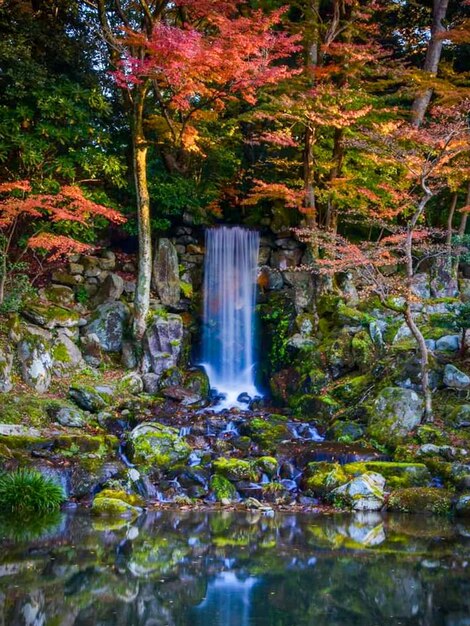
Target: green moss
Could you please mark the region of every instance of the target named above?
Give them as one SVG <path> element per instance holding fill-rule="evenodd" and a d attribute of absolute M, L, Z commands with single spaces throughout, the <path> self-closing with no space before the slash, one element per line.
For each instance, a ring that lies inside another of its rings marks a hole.
<path fill-rule="evenodd" d="M 413 488 L 400 489 L 392 493 L 389 499 L 388 504 L 389 510 L 405 513 L 414 513 L 427 514 L 446 515 L 450 513 L 452 500 L 452 495 L 448 492 L 442 489 L 432 488 L 421 488 L 417 487 Z"/>
<path fill-rule="evenodd" d="M 437 427 L 426 424 L 419 426 L 416 432 L 416 436 L 419 442 L 424 444 L 429 443 L 437 444 L 437 445 L 449 443 L 449 439 L 448 435 Z"/>
<path fill-rule="evenodd" d="M 53 346 L 52 352 L 53 360 L 63 363 L 70 363 L 71 359 L 70 355 L 66 347 L 63 343 L 58 343 Z"/>
<path fill-rule="evenodd" d="M 257 459 L 254 463 L 255 467 L 259 468 L 262 472 L 266 474 L 270 477 L 272 477 L 276 474 L 278 467 L 278 463 L 275 457 L 264 456 Z"/>
<path fill-rule="evenodd" d="M 101 497 L 99 494 L 94 500 L 92 506 L 92 513 L 95 515 L 100 516 L 121 517 L 133 519 L 139 515 L 140 511 L 139 509 L 124 501 L 119 499 L 106 497 Z"/>
<path fill-rule="evenodd" d="M 320 462 L 308 463 L 306 478 L 304 485 L 307 491 L 316 496 L 324 497 L 334 489 L 348 482 L 349 477 L 344 471 L 341 465 L 336 463 Z"/>
<path fill-rule="evenodd" d="M 219 474 L 215 474 L 211 480 L 211 488 L 218 502 L 227 501 L 234 501 L 237 497 L 237 492 L 235 488 L 231 482 L 224 476 Z"/>
<path fill-rule="evenodd" d="M 336 412 L 340 410 L 341 406 L 338 401 L 331 396 L 326 394 L 322 395 L 305 394 L 295 398 L 291 405 L 294 410 L 295 416 L 308 421 L 314 419 L 321 422 L 329 422 Z"/>
<path fill-rule="evenodd" d="M 268 421 L 258 418 L 251 419 L 245 424 L 243 432 L 249 436 L 260 446 L 263 451 L 270 452 L 274 452 L 277 448 L 278 444 L 282 441 L 290 438 L 290 434 L 285 422 L 286 418 L 282 416 L 271 415 Z"/>
<path fill-rule="evenodd" d="M 367 313 L 354 308 L 348 306 L 342 302 L 339 302 L 337 308 L 337 316 L 338 324 L 341 325 L 345 324 L 352 325 L 361 325 L 368 326 L 375 318 Z"/>
<path fill-rule="evenodd" d="M 259 480 L 259 472 L 253 462 L 249 461 L 231 458 L 220 457 L 213 462 L 213 467 L 215 472 L 233 481 L 248 481 L 252 482 Z"/>
<path fill-rule="evenodd" d="M 376 350 L 368 332 L 364 330 L 354 335 L 351 343 L 354 363 L 362 372 L 369 371 L 374 363 L 376 358 Z"/>
<path fill-rule="evenodd" d="M 156 423 L 145 425 L 141 433 L 133 434 L 131 440 L 133 452 L 133 460 L 139 467 L 145 471 L 149 471 L 153 468 L 166 470 L 179 463 L 186 462 L 192 449 L 187 442 L 178 436 L 178 430 Z"/>
<path fill-rule="evenodd" d="M 97 496 L 97 498 L 107 498 L 120 500 L 129 504 L 133 506 L 142 506 L 145 504 L 143 498 L 135 494 L 130 494 L 123 490 L 111 489 L 108 488 L 101 491 Z"/>
<path fill-rule="evenodd" d="M 344 472 L 353 476 L 357 476 L 369 472 L 375 472 L 382 475 L 386 480 L 386 485 L 388 489 L 394 489 L 418 486 L 424 486 L 430 484 L 431 476 L 425 464 L 417 463 L 403 463 L 374 461 L 368 462 L 359 462 L 346 464 L 343 468 Z"/>
<path fill-rule="evenodd" d="M 347 403 L 357 400 L 370 386 L 372 382 L 372 376 L 365 374 L 358 376 L 351 375 L 340 379 L 339 383 L 332 388 L 330 392 L 331 396 L 336 400 Z"/>

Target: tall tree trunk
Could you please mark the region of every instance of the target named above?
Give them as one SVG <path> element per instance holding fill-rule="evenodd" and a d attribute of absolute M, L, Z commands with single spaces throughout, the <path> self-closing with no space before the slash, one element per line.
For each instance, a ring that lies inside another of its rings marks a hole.
<path fill-rule="evenodd" d="M 461 238 L 465 235 L 468 216 L 468 212 L 463 212 L 462 215 L 458 233 Z M 467 192 L 465 205 L 467 208 L 470 204 L 470 180 L 467 185 Z"/>
<path fill-rule="evenodd" d="M 449 0 L 433 0 L 433 12 L 432 19 L 431 34 L 425 59 L 423 71 L 435 76 L 437 73 L 443 45 L 442 33 L 446 31 L 443 24 L 446 14 Z M 413 126 L 418 127 L 422 124 L 425 114 L 431 100 L 433 90 L 429 88 L 416 96 L 412 106 L 411 121 Z"/>
<path fill-rule="evenodd" d="M 136 339 L 141 340 L 146 330 L 146 322 L 149 308 L 152 262 L 151 228 L 150 223 L 150 201 L 147 180 L 147 148 L 143 128 L 143 110 L 146 91 L 143 87 L 135 95 L 132 136 L 133 150 L 133 164 L 137 204 L 138 230 L 139 255 L 138 274 L 135 294 L 134 309 L 133 331 Z"/>

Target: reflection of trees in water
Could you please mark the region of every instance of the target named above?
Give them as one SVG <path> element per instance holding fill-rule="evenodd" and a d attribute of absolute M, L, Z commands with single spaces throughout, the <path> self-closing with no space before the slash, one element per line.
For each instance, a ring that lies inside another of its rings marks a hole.
<path fill-rule="evenodd" d="M 427 626 L 465 626 L 470 612 L 470 581 L 465 564 L 470 555 L 470 530 L 433 518 L 381 518 L 378 514 L 321 518 L 311 516 L 277 515 L 271 519 L 255 514 L 206 513 L 191 512 L 148 515 L 135 523 L 117 522 L 110 526 L 83 516 L 68 516 L 65 530 L 53 540 L 6 544 L 0 555 L 0 624 L 39 626 L 43 624 L 141 626 L 191 626 L 297 625 L 360 626 L 397 624 Z"/>

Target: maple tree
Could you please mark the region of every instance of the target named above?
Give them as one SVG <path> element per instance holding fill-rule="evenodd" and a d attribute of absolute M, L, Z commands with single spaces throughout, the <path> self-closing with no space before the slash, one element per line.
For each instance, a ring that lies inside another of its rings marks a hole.
<path fill-rule="evenodd" d="M 57 231 L 57 227 L 75 223 L 90 229 L 97 217 L 105 218 L 109 223 L 122 224 L 125 220 L 122 214 L 114 209 L 106 207 L 93 201 L 86 196 L 80 187 L 73 185 L 62 185 L 56 193 L 37 192 L 28 180 L 0 183 L 0 196 L 4 196 L 0 203 L 0 230 L 2 243 L 0 275 L 0 306 L 4 302 L 9 270 L 13 271 L 29 249 L 47 254 L 48 261 L 54 261 L 72 254 L 91 252 L 94 246 Z M 20 239 L 25 239 L 24 248 L 20 244 Z"/>

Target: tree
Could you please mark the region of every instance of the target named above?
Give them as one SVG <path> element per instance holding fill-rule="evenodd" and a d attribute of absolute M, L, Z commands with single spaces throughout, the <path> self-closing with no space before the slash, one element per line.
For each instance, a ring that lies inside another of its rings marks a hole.
<path fill-rule="evenodd" d="M 0 236 L 1 244 L 0 267 L 0 307 L 4 304 L 8 282 L 19 268 L 22 260 L 30 250 L 37 251 L 47 256 L 49 262 L 77 253 L 87 253 L 96 247 L 82 241 L 66 232 L 74 225 L 80 226 L 82 230 L 92 229 L 98 217 L 117 224 L 123 223 L 126 219 L 117 211 L 97 203 L 88 198 L 78 186 L 62 186 L 53 193 L 44 193 L 34 189 L 28 180 L 10 182 L 0 184 L 0 194 L 6 197 L 0 201 Z"/>
<path fill-rule="evenodd" d="M 179 0 L 175 2 L 142 2 L 139 6 L 116 3 L 109 6 L 102 0 L 98 0 L 96 6 L 103 35 L 107 43 L 117 85 L 122 88 L 131 120 L 134 177 L 137 201 L 139 248 L 139 265 L 134 314 L 134 334 L 139 339 L 144 334 L 149 303 L 152 256 L 150 218 L 150 201 L 147 172 L 149 146 L 153 141 L 160 144 L 166 168 L 172 173 L 182 173 L 192 153 L 200 151 L 198 125 L 207 117 L 217 118 L 230 101 L 241 99 L 251 106 L 255 103 L 257 93 L 262 86 L 284 79 L 292 72 L 283 61 L 295 48 L 295 38 L 284 33 L 279 28 L 283 11 L 279 10 L 266 14 L 261 11 L 251 11 L 247 1 L 234 4 L 221 0 Z"/>

